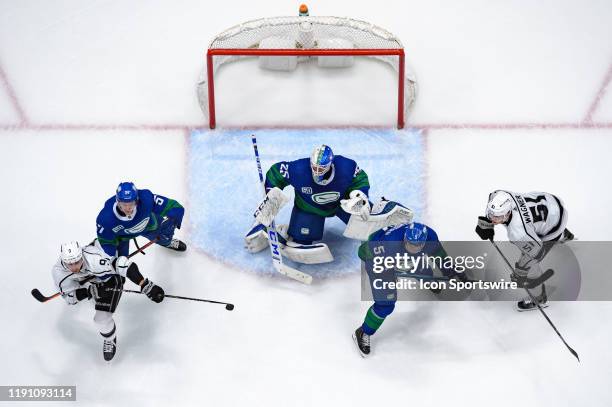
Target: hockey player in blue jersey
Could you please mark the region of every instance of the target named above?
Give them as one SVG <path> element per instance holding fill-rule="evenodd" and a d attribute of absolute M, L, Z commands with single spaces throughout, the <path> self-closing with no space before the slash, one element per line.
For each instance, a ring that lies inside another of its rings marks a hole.
<path fill-rule="evenodd" d="M 412 259 L 427 256 L 446 258 L 448 255 L 439 240 L 436 232 L 424 224 L 413 222 L 413 223 L 385 228 L 374 233 L 360 246 L 358 254 L 368 275 L 372 292 L 374 303 L 368 310 L 363 323 L 353 334 L 353 338 L 362 356 L 367 356 L 370 352 L 370 337 L 380 328 L 386 317 L 393 312 L 397 298 L 397 289 L 389 287 L 382 282 L 395 282 L 398 276 L 409 277 L 411 273 L 414 278 L 429 279 L 434 279 L 433 271 L 426 262 L 408 268 L 409 272 L 404 269 L 392 268 L 378 273 L 374 267 L 374 258 L 379 256 L 390 257 L 403 256 L 406 252 Z M 457 273 L 454 269 L 447 266 L 445 262 L 437 262 L 441 265 L 440 270 L 445 279 L 455 279 L 463 281 L 468 281 L 465 273 Z M 374 279 L 382 280 L 375 284 Z M 436 293 L 440 291 L 431 290 Z"/>
<path fill-rule="evenodd" d="M 117 256 L 127 256 L 129 252 L 129 241 L 139 236 L 143 236 L 150 240 L 156 239 L 157 244 L 176 251 L 186 251 L 185 243 L 173 237 L 175 229 L 180 229 L 185 209 L 176 201 L 154 193 L 146 189 L 138 190 L 132 182 L 121 182 L 118 187 L 115 195 L 106 201 L 96 220 L 97 226 L 97 241 L 106 254 L 112 257 Z"/>
<path fill-rule="evenodd" d="M 267 195 L 265 200 L 260 205 L 256 213 L 256 223 L 246 236 L 246 248 L 253 253 L 264 249 L 267 245 L 265 230 L 272 222 L 280 209 L 289 200 L 281 190 L 290 185 L 295 189 L 294 205 L 288 227 L 279 226 L 279 232 L 286 237 L 284 254 L 296 261 L 305 260 L 299 255 L 294 259 L 291 254 L 303 247 L 310 247 L 310 252 L 315 258 L 301 262 L 327 262 L 333 259 L 326 245 L 322 244 L 313 246 L 321 248 L 321 252 L 314 253 L 312 243 L 322 239 L 326 218 L 337 216 L 346 224 L 352 216 L 340 207 L 341 200 L 353 197 L 359 200 L 364 211 L 369 209 L 368 193 L 370 187 L 367 174 L 353 160 L 340 155 L 335 156 L 329 146 L 322 145 L 315 148 L 310 158 L 305 158 L 292 161 L 282 161 L 272 165 L 266 174 L 265 184 Z"/>

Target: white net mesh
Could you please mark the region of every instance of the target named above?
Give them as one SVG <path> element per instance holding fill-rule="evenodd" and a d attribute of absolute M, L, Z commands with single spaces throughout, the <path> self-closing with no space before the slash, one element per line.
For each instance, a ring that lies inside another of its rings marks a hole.
<path fill-rule="evenodd" d="M 229 49 L 235 50 L 289 49 L 309 51 L 316 50 L 348 49 L 353 50 L 402 50 L 403 46 L 397 37 L 385 30 L 367 22 L 347 18 L 331 17 L 301 16 L 299 17 L 276 17 L 253 20 L 233 27 L 216 36 L 210 43 L 209 50 Z M 260 67 L 264 68 L 289 71 L 295 68 L 296 64 L 320 59 L 319 66 L 350 66 L 352 57 L 348 51 L 346 56 L 335 57 L 331 56 L 273 56 L 249 56 L 253 58 L 260 58 Z M 416 99 L 417 91 L 416 78 L 408 63 L 405 61 L 404 108 L 404 118 L 406 118 Z M 207 118 L 209 115 L 208 82 L 206 66 L 203 68 L 198 84 L 198 96 L 201 108 Z M 213 60 L 213 72 L 217 71 L 222 65 L 250 57 L 243 55 L 214 55 Z M 361 55 L 384 62 L 399 73 L 399 57 L 395 55 Z M 264 63 L 266 58 L 273 63 Z"/>
<path fill-rule="evenodd" d="M 249 49 L 258 48 L 261 41 L 266 38 L 276 37 L 294 40 L 296 48 L 318 48 L 318 40 L 325 38 L 342 38 L 351 42 L 355 48 L 366 49 L 403 49 L 402 44 L 394 35 L 381 28 L 366 22 L 346 18 L 330 17 L 274 17 L 254 20 L 232 27 L 214 38 L 209 47 L 211 49 Z M 299 28 L 301 24 L 310 24 L 315 40 L 315 44 L 301 44 Z"/>

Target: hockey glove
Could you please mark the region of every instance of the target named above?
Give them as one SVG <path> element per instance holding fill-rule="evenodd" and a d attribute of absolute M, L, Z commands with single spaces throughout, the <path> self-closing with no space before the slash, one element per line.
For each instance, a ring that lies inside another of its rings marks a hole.
<path fill-rule="evenodd" d="M 95 300 L 98 298 L 97 285 L 93 284 L 92 283 L 89 287 L 85 288 L 86 287 L 80 288 L 74 291 L 77 301 L 81 301 L 86 299 L 88 300 L 92 298 Z"/>
<path fill-rule="evenodd" d="M 494 240 L 494 226 L 492 222 L 487 218 L 483 216 L 478 216 L 478 223 L 475 230 L 476 232 L 482 240 Z"/>
<path fill-rule="evenodd" d="M 340 201 L 341 208 L 346 212 L 352 215 L 356 215 L 361 216 L 362 220 L 366 221 L 369 219 L 370 211 L 370 204 L 367 195 L 360 190 L 352 190 L 349 195 L 349 199 L 344 199 Z"/>
<path fill-rule="evenodd" d="M 263 224 L 265 227 L 269 227 L 282 207 L 288 202 L 289 198 L 284 194 L 280 188 L 276 187 L 270 189 L 264 199 L 258 206 L 254 214 L 254 216 L 257 222 Z"/>
<path fill-rule="evenodd" d="M 86 288 L 85 287 L 75 290 L 75 294 L 77 301 L 81 301 L 87 299 L 92 299 L 97 300 L 99 297 L 97 284 L 93 283 Z"/>
<path fill-rule="evenodd" d="M 163 301 L 165 293 L 163 289 L 151 281 L 147 279 L 145 279 L 141 287 L 141 292 L 149 297 L 153 302 L 159 303 Z"/>
<path fill-rule="evenodd" d="M 160 240 L 171 240 L 173 236 L 175 228 L 176 228 L 176 223 L 174 219 L 169 217 L 166 217 L 161 223 L 158 229 L 159 237 L 160 235 Z"/>

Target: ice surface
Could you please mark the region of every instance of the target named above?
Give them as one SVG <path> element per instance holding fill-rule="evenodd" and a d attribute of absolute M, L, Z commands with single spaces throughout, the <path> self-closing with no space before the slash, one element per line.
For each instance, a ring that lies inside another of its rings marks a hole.
<path fill-rule="evenodd" d="M 16 111 L 0 85 L 0 129 L 0 176 L 3 237 L 0 246 L 3 290 L 0 299 L 0 384 L 77 384 L 78 405 L 302 406 L 323 405 L 508 406 L 611 405 L 610 302 L 555 303 L 546 311 L 582 357 L 581 365 L 575 362 L 538 313 L 517 314 L 508 303 L 401 303 L 373 340 L 374 352 L 369 360 L 360 359 L 349 336 L 360 323 L 369 304 L 359 302 L 359 276 L 352 274 L 316 281 L 311 287 L 254 273 L 195 248 L 199 230 L 189 230 L 200 210 L 192 162 L 209 158 L 196 156 L 195 141 L 208 133 L 190 135 L 191 127 L 204 124 L 194 90 L 208 40 L 232 25 L 257 17 L 296 14 L 297 2 L 234 0 L 232 4 L 203 2 L 60 0 L 45 2 L 27 0 L 0 3 L 0 64 L 29 122 L 16 130 Z M 494 2 L 479 0 L 425 2 L 309 1 L 312 14 L 350 16 L 379 25 L 400 36 L 419 82 L 420 94 L 409 124 L 422 128 L 425 197 L 420 213 L 445 239 L 473 239 L 474 222 L 491 188 L 542 189 L 560 194 L 569 208 L 569 224 L 581 239 L 609 240 L 612 227 L 610 185 L 612 137 L 609 85 L 592 117 L 601 128 L 585 127 L 581 122 L 588 113 L 612 63 L 612 8 L 609 1 Z M 144 274 L 173 294 L 227 300 L 237 305 L 231 313 L 218 306 L 169 300 L 157 305 L 138 295 L 125 296 L 116 315 L 120 349 L 111 366 L 102 363 L 101 340 L 94 327 L 91 303 L 68 308 L 61 300 L 39 305 L 28 294 L 33 287 L 52 293 L 50 270 L 62 241 L 93 238 L 95 216 L 118 182 L 129 178 L 139 185 L 176 198 L 187 206 L 187 220 L 179 235 L 192 246 L 184 256 L 154 248 L 136 259 Z M 374 66 L 361 66 L 372 79 L 349 87 L 342 72 L 324 74 L 325 89 L 318 85 L 316 70 L 304 69 L 270 87 L 270 76 L 258 80 L 249 64 L 236 64 L 219 77 L 220 118 L 225 126 L 253 124 L 319 126 L 338 116 L 340 124 L 394 124 L 393 74 Z M 235 154 L 244 158 L 248 188 L 257 188 L 249 142 Z M 248 222 L 235 222 L 237 252 Z M 249 196 L 248 213 L 235 216 L 248 217 L 257 198 Z M 482 127 L 456 130 L 465 123 L 480 123 Z M 262 138 L 262 157 L 272 151 Z"/>

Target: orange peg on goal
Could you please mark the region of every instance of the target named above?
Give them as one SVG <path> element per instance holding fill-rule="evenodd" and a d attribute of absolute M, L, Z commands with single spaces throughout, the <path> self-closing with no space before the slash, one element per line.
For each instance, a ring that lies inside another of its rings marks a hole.
<path fill-rule="evenodd" d="M 309 12 L 308 8 L 306 4 L 301 4 L 299 8 L 299 16 L 309 16 Z"/>

